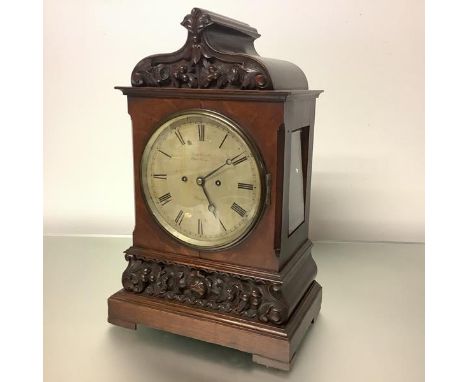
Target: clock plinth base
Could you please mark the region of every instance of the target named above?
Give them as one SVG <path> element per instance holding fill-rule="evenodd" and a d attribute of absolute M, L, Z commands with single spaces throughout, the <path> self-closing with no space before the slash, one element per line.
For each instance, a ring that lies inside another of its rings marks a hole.
<path fill-rule="evenodd" d="M 289 361 L 285 362 L 273 359 L 260 356 L 253 353 L 252 358 L 253 362 L 267 367 L 285 371 L 287 371 L 291 370 L 293 364 L 295 359 L 295 353 L 293 356 Z"/>
<path fill-rule="evenodd" d="M 253 354 L 253 361 L 266 366 L 283 370 L 289 370 L 297 350 L 310 325 L 314 322 L 320 310 L 322 295 L 322 288 L 315 280 L 308 289 L 286 324 L 278 326 L 271 324 L 267 324 L 223 313 L 210 311 L 175 302 L 133 293 L 122 290 L 108 298 L 108 321 L 113 324 L 131 329 L 136 329 L 137 325 L 141 325 L 237 349 L 241 351 Z"/>
<path fill-rule="evenodd" d="M 134 322 L 132 322 L 118 318 L 114 317 L 108 317 L 108 322 L 114 325 L 129 329 L 136 330 L 137 328 L 137 324 Z M 116 292 L 116 294 L 112 296 L 112 297 L 118 294 Z M 110 306 L 110 301 L 109 304 Z"/>

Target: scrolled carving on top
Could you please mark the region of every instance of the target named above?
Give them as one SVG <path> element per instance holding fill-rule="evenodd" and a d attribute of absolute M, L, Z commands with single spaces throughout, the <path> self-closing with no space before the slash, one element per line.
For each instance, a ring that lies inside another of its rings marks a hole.
<path fill-rule="evenodd" d="M 181 24 L 188 30 L 188 37 L 183 47 L 174 53 L 153 55 L 145 58 L 138 63 L 132 73 L 131 81 L 133 87 L 208 88 L 251 90 L 307 89 L 307 81 L 302 71 L 295 65 L 285 61 L 262 59 L 255 50 L 253 41 L 260 36 L 255 29 L 244 23 L 195 7 L 190 14 L 185 17 Z"/>

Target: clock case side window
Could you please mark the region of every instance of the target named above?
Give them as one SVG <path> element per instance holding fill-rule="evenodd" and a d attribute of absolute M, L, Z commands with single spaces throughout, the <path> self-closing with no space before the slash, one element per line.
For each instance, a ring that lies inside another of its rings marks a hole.
<path fill-rule="evenodd" d="M 290 96 L 284 106 L 284 124 L 277 137 L 284 147 L 282 155 L 282 168 L 277 168 L 283 175 L 282 181 L 279 185 L 279 198 L 276 202 L 282 206 L 278 209 L 276 239 L 275 245 L 280 261 L 280 267 L 284 266 L 288 260 L 304 247 L 310 247 L 312 244 L 309 238 L 310 197 L 315 113 L 316 96 L 303 94 L 294 96 Z M 297 213 L 298 207 L 302 207 L 303 219 L 292 228 L 291 223 L 294 218 L 291 214 Z M 299 166 L 298 173 L 302 172 L 302 190 L 291 183 L 297 180 L 297 174 L 291 173 Z M 297 194 L 291 194 L 291 191 L 302 192 L 303 205 L 295 206 L 295 211 L 291 210 L 291 203 L 297 203 Z M 295 151 L 294 144 L 299 144 L 300 154 Z"/>

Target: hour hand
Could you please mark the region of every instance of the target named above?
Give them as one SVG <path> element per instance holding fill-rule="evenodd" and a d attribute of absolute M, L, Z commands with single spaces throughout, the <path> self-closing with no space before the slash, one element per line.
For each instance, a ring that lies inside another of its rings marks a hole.
<path fill-rule="evenodd" d="M 208 194 L 208 193 L 204 184 L 202 185 L 202 189 L 206 197 L 209 204 L 208 205 L 208 210 L 214 214 L 216 209 Z"/>
<path fill-rule="evenodd" d="M 205 178 L 199 177 L 198 177 L 196 181 L 199 186 L 201 186 L 204 194 L 207 199 L 208 203 L 208 210 L 214 214 L 216 216 L 215 212 L 216 210 L 215 206 L 212 202 L 209 196 L 205 186 L 205 181 L 204 181 L 206 177 Z"/>
<path fill-rule="evenodd" d="M 216 208 L 213 204 L 209 204 L 208 206 L 208 210 L 213 213 L 214 216 L 217 217 L 216 214 Z"/>

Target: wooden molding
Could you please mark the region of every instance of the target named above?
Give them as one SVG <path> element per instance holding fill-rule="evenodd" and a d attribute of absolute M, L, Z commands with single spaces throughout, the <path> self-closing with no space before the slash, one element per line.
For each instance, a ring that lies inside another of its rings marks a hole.
<path fill-rule="evenodd" d="M 288 98 L 295 97 L 309 97 L 316 98 L 324 91 L 320 90 L 266 90 L 262 91 L 254 90 L 245 90 L 241 92 L 237 90 L 227 89 L 216 90 L 216 89 L 165 88 L 155 87 L 134 87 L 116 86 L 114 89 L 121 90 L 123 94 L 128 96 L 145 98 L 186 99 L 194 99 L 234 100 L 264 102 L 271 102 L 284 103 Z"/>
<path fill-rule="evenodd" d="M 293 359 L 301 341 L 309 327 L 316 320 L 320 310 L 322 295 L 321 287 L 315 280 L 304 295 L 287 324 L 283 325 L 276 325 L 257 322 L 219 312 L 209 312 L 203 309 L 196 309 L 176 302 L 158 298 L 152 298 L 139 294 L 130 293 L 122 290 L 108 298 L 108 322 L 127 328 L 134 329 L 140 324 L 149 327 L 166 331 L 233 348 L 253 354 L 253 361 L 289 371 Z"/>

